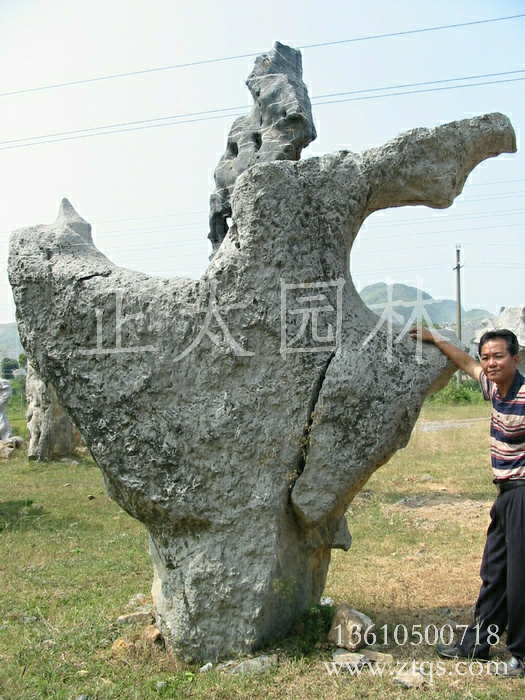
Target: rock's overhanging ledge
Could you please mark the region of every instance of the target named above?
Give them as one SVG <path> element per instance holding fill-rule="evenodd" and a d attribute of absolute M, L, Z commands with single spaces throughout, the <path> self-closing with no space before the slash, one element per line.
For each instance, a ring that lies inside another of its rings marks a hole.
<path fill-rule="evenodd" d="M 15 297 L 20 335 L 28 357 L 44 380 L 51 383 L 104 474 L 110 496 L 149 529 L 155 576 L 153 589 L 158 622 L 170 646 L 187 656 L 207 660 L 222 654 L 251 650 L 264 641 L 286 633 L 296 616 L 318 600 L 324 585 L 332 547 L 349 548 L 350 538 L 344 515 L 349 503 L 373 472 L 407 442 L 425 396 L 447 380 L 453 370 L 435 347 L 417 347 L 398 327 L 390 348 L 386 324 L 377 329 L 378 317 L 363 305 L 348 275 L 350 247 L 366 216 L 380 208 L 418 204 L 446 208 L 459 193 L 470 171 L 485 158 L 516 150 L 510 120 L 497 113 L 429 129 L 414 129 L 381 147 L 358 154 L 343 152 L 299 162 L 279 162 L 254 166 L 239 177 L 234 190 L 232 226 L 202 279 L 162 280 L 117 267 L 93 246 L 89 227 L 65 199 L 56 224 L 18 230 L 12 236 L 8 272 Z M 340 312 L 340 324 L 326 312 L 307 312 L 296 291 Z"/>

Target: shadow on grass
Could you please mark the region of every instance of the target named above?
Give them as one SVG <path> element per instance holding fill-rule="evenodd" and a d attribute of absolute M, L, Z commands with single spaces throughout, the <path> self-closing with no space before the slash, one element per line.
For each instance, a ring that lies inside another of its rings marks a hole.
<path fill-rule="evenodd" d="M 261 652 L 268 653 L 278 651 L 290 658 L 297 658 L 306 657 L 319 653 L 319 648 L 326 642 L 335 610 L 331 605 L 319 605 L 308 608 L 294 623 L 288 635 L 277 640 L 269 640 L 261 646 Z"/>
<path fill-rule="evenodd" d="M 58 515 L 45 510 L 43 506 L 34 504 L 33 499 L 27 499 L 8 501 L 0 501 L 0 534 L 10 532 L 47 531 L 67 531 L 72 527 L 78 527 L 77 531 L 82 532 L 84 523 L 89 528 L 90 524 L 88 519 L 83 523 L 78 513 Z"/>
<path fill-rule="evenodd" d="M 46 517 L 42 506 L 34 505 L 32 499 L 24 499 L 15 501 L 6 501 L 0 502 L 0 532 L 7 531 L 19 531 L 38 527 Z"/>

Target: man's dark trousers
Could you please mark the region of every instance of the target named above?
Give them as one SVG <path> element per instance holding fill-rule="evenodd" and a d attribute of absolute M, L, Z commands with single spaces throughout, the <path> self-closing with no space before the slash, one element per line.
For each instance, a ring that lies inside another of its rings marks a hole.
<path fill-rule="evenodd" d="M 457 645 L 464 655 L 484 658 L 488 657 L 491 644 L 497 643 L 496 634 L 499 639 L 507 628 L 506 646 L 511 655 L 525 659 L 525 481 L 519 487 L 501 491 L 490 511 L 491 520 L 488 530 L 480 573 L 483 582 L 475 608 L 475 621 L 466 631 L 462 643 Z"/>

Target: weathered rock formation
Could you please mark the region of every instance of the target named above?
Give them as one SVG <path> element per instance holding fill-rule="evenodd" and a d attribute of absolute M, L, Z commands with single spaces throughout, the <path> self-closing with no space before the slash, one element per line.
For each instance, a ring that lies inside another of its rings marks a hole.
<path fill-rule="evenodd" d="M 22 447 L 24 443 L 22 439 L 18 436 L 14 436 L 4 440 L 0 440 L 0 459 L 5 460 L 9 459 L 15 454 L 15 450 Z"/>
<path fill-rule="evenodd" d="M 80 437 L 68 416 L 58 403 L 55 390 L 50 384 L 46 384 L 38 375 L 29 362 L 27 366 L 26 389 L 27 409 L 26 418 L 27 426 L 30 434 L 28 448 L 28 459 L 42 461 L 73 456 L 80 443 Z"/>
<path fill-rule="evenodd" d="M 3 441 L 9 440 L 13 435 L 12 429 L 6 412 L 8 401 L 12 394 L 12 390 L 10 382 L 6 379 L 0 378 L 0 440 Z"/>
<path fill-rule="evenodd" d="M 228 137 L 226 150 L 215 170 L 216 189 L 210 199 L 210 238 L 215 252 L 223 241 L 228 229 L 227 218 L 231 217 L 231 197 L 236 180 L 240 174 L 255 164 L 280 160 L 299 160 L 302 151 L 316 136 L 308 93 L 302 78 L 302 58 L 300 52 L 277 42 L 272 50 L 256 59 L 255 66 L 246 83 L 254 100 L 254 105 L 249 115 L 238 118 L 234 123 Z"/>
<path fill-rule="evenodd" d="M 349 250 L 366 216 L 379 209 L 405 205 L 450 206 L 472 169 L 483 159 L 516 149 L 510 120 L 497 113 L 429 129 L 414 129 L 377 148 L 358 154 L 342 152 L 303 161 L 272 162 L 252 167 L 238 178 L 232 201 L 232 226 L 201 280 L 166 280 L 119 268 L 94 247 L 89 227 L 65 199 L 56 223 L 19 230 L 12 235 L 9 266 L 21 338 L 30 360 L 44 380 L 51 383 L 104 474 L 109 495 L 149 529 L 154 572 L 153 593 L 159 625 L 172 649 L 204 660 L 235 651 L 250 651 L 262 642 L 286 633 L 297 615 L 321 597 L 332 548 L 351 546 L 344 511 L 374 471 L 407 442 L 426 394 L 444 384 L 454 370 L 435 346 L 416 345 L 399 326 L 390 327 L 362 303 L 349 276 Z"/>
<path fill-rule="evenodd" d="M 485 332 L 499 329 L 507 329 L 512 331 L 518 339 L 520 351 L 520 362 L 518 368 L 521 373 L 525 375 L 525 303 L 520 306 L 503 308 L 499 316 L 488 318 L 482 322 L 482 328 L 476 332 L 475 341 L 478 344 L 482 336 Z"/>

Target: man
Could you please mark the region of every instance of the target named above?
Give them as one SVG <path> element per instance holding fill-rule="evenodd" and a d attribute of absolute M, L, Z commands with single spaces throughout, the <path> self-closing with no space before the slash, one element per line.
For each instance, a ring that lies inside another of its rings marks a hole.
<path fill-rule="evenodd" d="M 494 482 L 500 491 L 490 513 L 491 518 L 480 571 L 482 584 L 475 608 L 475 619 L 459 642 L 452 646 L 437 645 L 438 654 L 450 658 L 488 658 L 491 644 L 497 644 L 506 627 L 507 631 L 506 645 L 510 655 L 505 664 L 499 665 L 499 674 L 507 676 L 525 676 L 525 383 L 525 379 L 517 369 L 520 358 L 518 340 L 510 330 L 488 331 L 482 337 L 479 344 L 480 363 L 460 349 L 426 328 L 412 328 L 409 334 L 416 340 L 433 343 L 458 367 L 480 383 L 484 398 L 492 401 L 491 428 L 491 454 Z"/>

